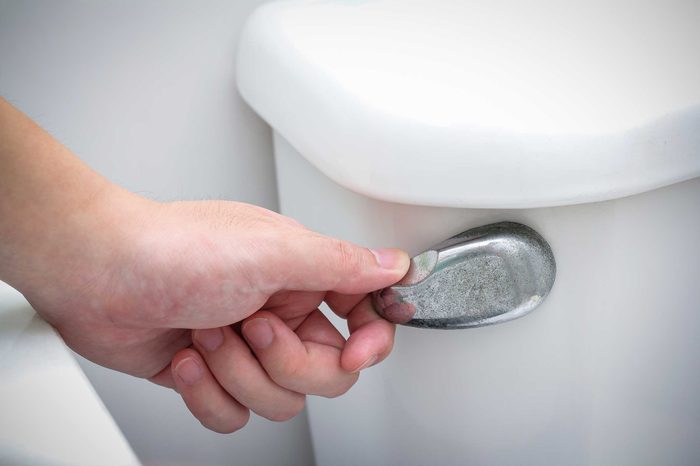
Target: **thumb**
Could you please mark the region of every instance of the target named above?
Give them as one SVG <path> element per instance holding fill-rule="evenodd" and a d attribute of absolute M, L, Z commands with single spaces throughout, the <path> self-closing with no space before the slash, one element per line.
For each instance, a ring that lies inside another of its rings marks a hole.
<path fill-rule="evenodd" d="M 267 250 L 271 253 L 263 267 L 267 282 L 276 284 L 277 288 L 304 291 L 334 291 L 348 294 L 365 293 L 388 286 L 400 280 L 408 270 L 410 259 L 406 253 L 398 249 L 368 249 L 343 240 L 327 237 L 304 229 L 290 235 L 288 231 L 286 236 Z"/>

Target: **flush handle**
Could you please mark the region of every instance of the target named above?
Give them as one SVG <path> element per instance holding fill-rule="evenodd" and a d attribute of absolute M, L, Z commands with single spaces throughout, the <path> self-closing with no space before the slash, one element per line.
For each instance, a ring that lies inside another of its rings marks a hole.
<path fill-rule="evenodd" d="M 373 293 L 372 298 L 376 311 L 389 321 L 415 327 L 449 329 L 477 327 L 504 322 L 526 315 L 537 307 L 547 296 L 555 281 L 556 265 L 551 248 L 541 235 L 527 226 L 511 222 L 501 222 L 472 229 L 456 235 L 412 258 L 410 267 L 405 277 L 395 285 Z"/>

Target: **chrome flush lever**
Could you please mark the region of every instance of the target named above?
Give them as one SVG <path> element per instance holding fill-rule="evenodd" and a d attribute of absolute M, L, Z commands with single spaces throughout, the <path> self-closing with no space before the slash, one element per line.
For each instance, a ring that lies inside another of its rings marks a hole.
<path fill-rule="evenodd" d="M 525 225 L 509 222 L 501 222 L 472 229 L 457 235 L 414 257 L 406 276 L 397 284 L 374 293 L 372 298 L 376 311 L 389 321 L 416 327 L 447 329 L 477 327 L 508 321 L 525 315 L 539 305 L 549 292 L 555 280 L 556 268 L 554 257 L 549 245 L 538 233 Z"/>

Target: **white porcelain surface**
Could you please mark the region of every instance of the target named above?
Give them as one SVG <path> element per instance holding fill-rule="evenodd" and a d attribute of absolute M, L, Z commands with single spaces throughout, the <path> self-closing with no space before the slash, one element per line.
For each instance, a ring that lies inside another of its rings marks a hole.
<path fill-rule="evenodd" d="M 245 100 L 316 167 L 341 185 L 370 197 L 409 204 L 463 207 L 531 207 L 572 204 L 613 199 L 700 176 L 700 2 L 689 0 L 661 2 L 604 1 L 552 2 L 424 0 L 304 1 L 275 2 L 261 7 L 249 20 L 241 39 L 238 61 L 238 86 Z"/>
<path fill-rule="evenodd" d="M 63 341 L 47 323 L 37 316 L 20 293 L 0 281 L 0 398 L 0 465 L 135 466 L 140 464 L 133 452 Z"/>
<path fill-rule="evenodd" d="M 370 246 L 399 246 L 413 253 L 463 230 L 501 220 L 517 221 L 533 227 L 549 241 L 557 261 L 557 278 L 549 298 L 529 316 L 504 324 L 470 330 L 436 331 L 399 327 L 394 352 L 384 363 L 363 373 L 357 386 L 339 399 L 310 398 L 308 405 L 317 465 L 598 465 L 700 465 L 700 337 L 700 288 L 697 283 L 700 260 L 700 178 L 623 199 L 565 207 L 512 210 L 418 207 L 373 200 L 339 187 L 310 164 L 278 134 L 275 140 L 281 210 L 316 230 Z"/>

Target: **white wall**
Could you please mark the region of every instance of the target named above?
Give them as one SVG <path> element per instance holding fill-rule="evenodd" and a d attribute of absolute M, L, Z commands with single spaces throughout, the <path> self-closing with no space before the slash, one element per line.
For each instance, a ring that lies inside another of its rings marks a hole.
<path fill-rule="evenodd" d="M 213 198 L 243 200 L 273 209 L 277 207 L 270 130 L 238 97 L 234 84 L 235 43 L 243 20 L 259 1 L 76 1 L 0 1 L 0 93 L 32 117 L 103 175 L 132 190 L 159 200 Z M 188 413 L 176 393 L 81 360 L 81 364 L 142 461 L 148 465 L 304 465 L 313 463 L 305 416 L 284 424 L 277 424 L 254 417 L 243 431 L 226 437 L 206 431 Z"/>

